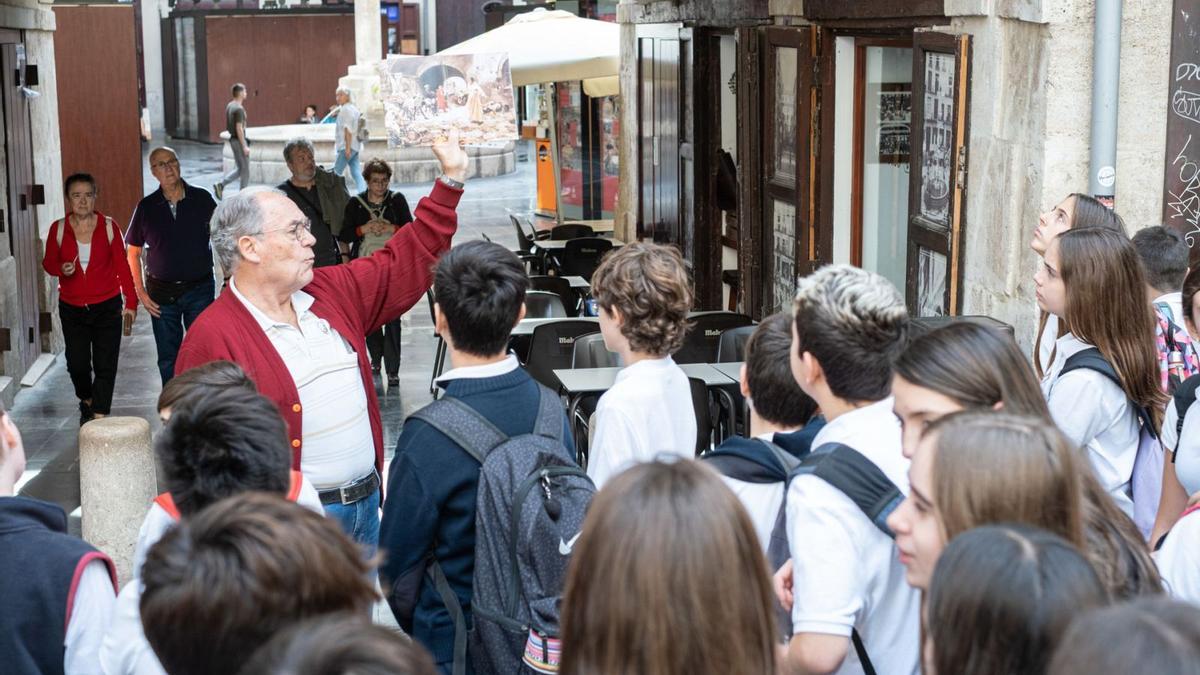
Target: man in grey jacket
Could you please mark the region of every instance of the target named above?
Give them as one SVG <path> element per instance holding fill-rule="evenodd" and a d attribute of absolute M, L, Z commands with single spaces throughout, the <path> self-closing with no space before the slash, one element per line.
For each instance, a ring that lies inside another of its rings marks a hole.
<path fill-rule="evenodd" d="M 316 242 L 313 247 L 315 257 L 314 266 L 319 267 L 341 263 L 348 254 L 348 245 L 337 242 L 342 226 L 345 207 L 349 199 L 344 180 L 331 172 L 316 165 L 313 146 L 307 139 L 298 137 L 290 140 L 284 147 L 284 158 L 292 176 L 278 186 L 310 220 Z"/>

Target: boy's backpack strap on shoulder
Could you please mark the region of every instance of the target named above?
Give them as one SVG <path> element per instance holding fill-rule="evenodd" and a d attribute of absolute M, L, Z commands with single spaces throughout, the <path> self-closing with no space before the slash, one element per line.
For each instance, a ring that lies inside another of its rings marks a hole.
<path fill-rule="evenodd" d="M 543 385 L 538 384 L 539 398 L 539 408 L 533 434 L 550 438 L 558 441 L 563 441 L 564 419 L 564 409 L 558 395 Z"/>
<path fill-rule="evenodd" d="M 892 539 L 895 535 L 885 521 L 904 498 L 903 493 L 875 464 L 853 448 L 839 443 L 829 443 L 816 448 L 813 453 L 803 460 L 792 476 L 810 474 L 820 478 L 850 498 L 878 529 Z"/>
<path fill-rule="evenodd" d="M 785 472 L 790 476 L 801 464 L 801 460 L 797 457 L 780 446 L 773 442 L 760 439 L 771 451 L 776 460 L 781 464 Z"/>
<path fill-rule="evenodd" d="M 491 450 L 506 441 L 508 437 L 486 418 L 468 405 L 453 397 L 443 397 L 409 416 L 409 419 L 419 419 L 449 438 L 481 464 Z"/>

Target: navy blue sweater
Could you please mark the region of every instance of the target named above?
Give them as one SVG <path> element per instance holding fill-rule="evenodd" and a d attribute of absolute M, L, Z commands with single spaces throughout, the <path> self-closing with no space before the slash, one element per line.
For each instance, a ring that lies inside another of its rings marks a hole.
<path fill-rule="evenodd" d="M 390 469 L 380 535 L 380 547 L 386 556 L 380 571 L 381 585 L 400 627 L 431 651 L 439 666 L 453 661 L 454 626 L 450 616 L 424 572 L 431 556 L 436 557 L 464 609 L 469 625 L 474 563 L 476 498 L 480 465 L 454 442 L 422 421 L 413 419 L 404 424 Z M 445 394 L 458 399 L 475 409 L 511 437 L 532 432 L 539 404 L 538 386 L 522 368 L 491 378 L 451 380 Z M 575 449 L 564 413 L 564 442 L 573 455 Z"/>

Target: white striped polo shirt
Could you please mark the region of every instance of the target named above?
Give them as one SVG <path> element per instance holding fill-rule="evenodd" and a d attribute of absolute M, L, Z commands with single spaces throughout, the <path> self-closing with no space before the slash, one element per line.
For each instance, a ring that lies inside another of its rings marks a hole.
<path fill-rule="evenodd" d="M 375 467 L 375 449 L 357 353 L 351 346 L 329 323 L 312 312 L 313 297 L 303 291 L 296 291 L 291 298 L 300 328 L 272 319 L 256 307 L 239 292 L 231 278 L 230 288 L 259 324 L 287 367 L 296 384 L 302 408 L 302 440 L 301 471 L 319 491 L 350 483 L 370 473 Z"/>

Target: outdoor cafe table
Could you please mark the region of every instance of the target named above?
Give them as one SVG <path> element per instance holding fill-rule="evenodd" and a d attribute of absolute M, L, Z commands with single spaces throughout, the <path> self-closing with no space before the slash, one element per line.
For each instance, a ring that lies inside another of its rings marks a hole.
<path fill-rule="evenodd" d="M 716 363 L 711 365 L 714 369 L 728 377 L 734 381 L 740 383 L 741 375 L 741 369 L 745 362 L 740 362 Z"/>
<path fill-rule="evenodd" d="M 590 288 L 590 284 L 587 280 L 580 276 L 565 276 L 564 278 L 569 282 L 572 289 L 577 291 L 582 290 L 586 290 Z"/>
<path fill-rule="evenodd" d="M 591 228 L 596 235 L 611 235 L 615 229 L 614 220 L 610 219 L 604 220 L 564 220 L 564 224 L 578 224 L 585 225 Z"/>
<path fill-rule="evenodd" d="M 568 242 L 573 240 L 564 240 L 547 239 L 543 240 L 533 240 L 532 245 L 545 253 L 550 253 L 563 250 L 566 246 Z M 615 238 L 610 239 L 614 249 L 625 245 L 625 242 Z"/>
<path fill-rule="evenodd" d="M 611 388 L 622 368 L 616 367 L 607 368 L 573 369 L 557 369 L 553 371 L 560 382 L 560 393 L 567 395 L 569 403 L 568 408 L 568 419 L 573 421 L 579 403 L 585 395 L 601 393 Z M 696 378 L 701 380 L 710 388 L 735 384 L 736 380 L 732 379 L 710 364 L 678 364 L 689 378 Z"/>

